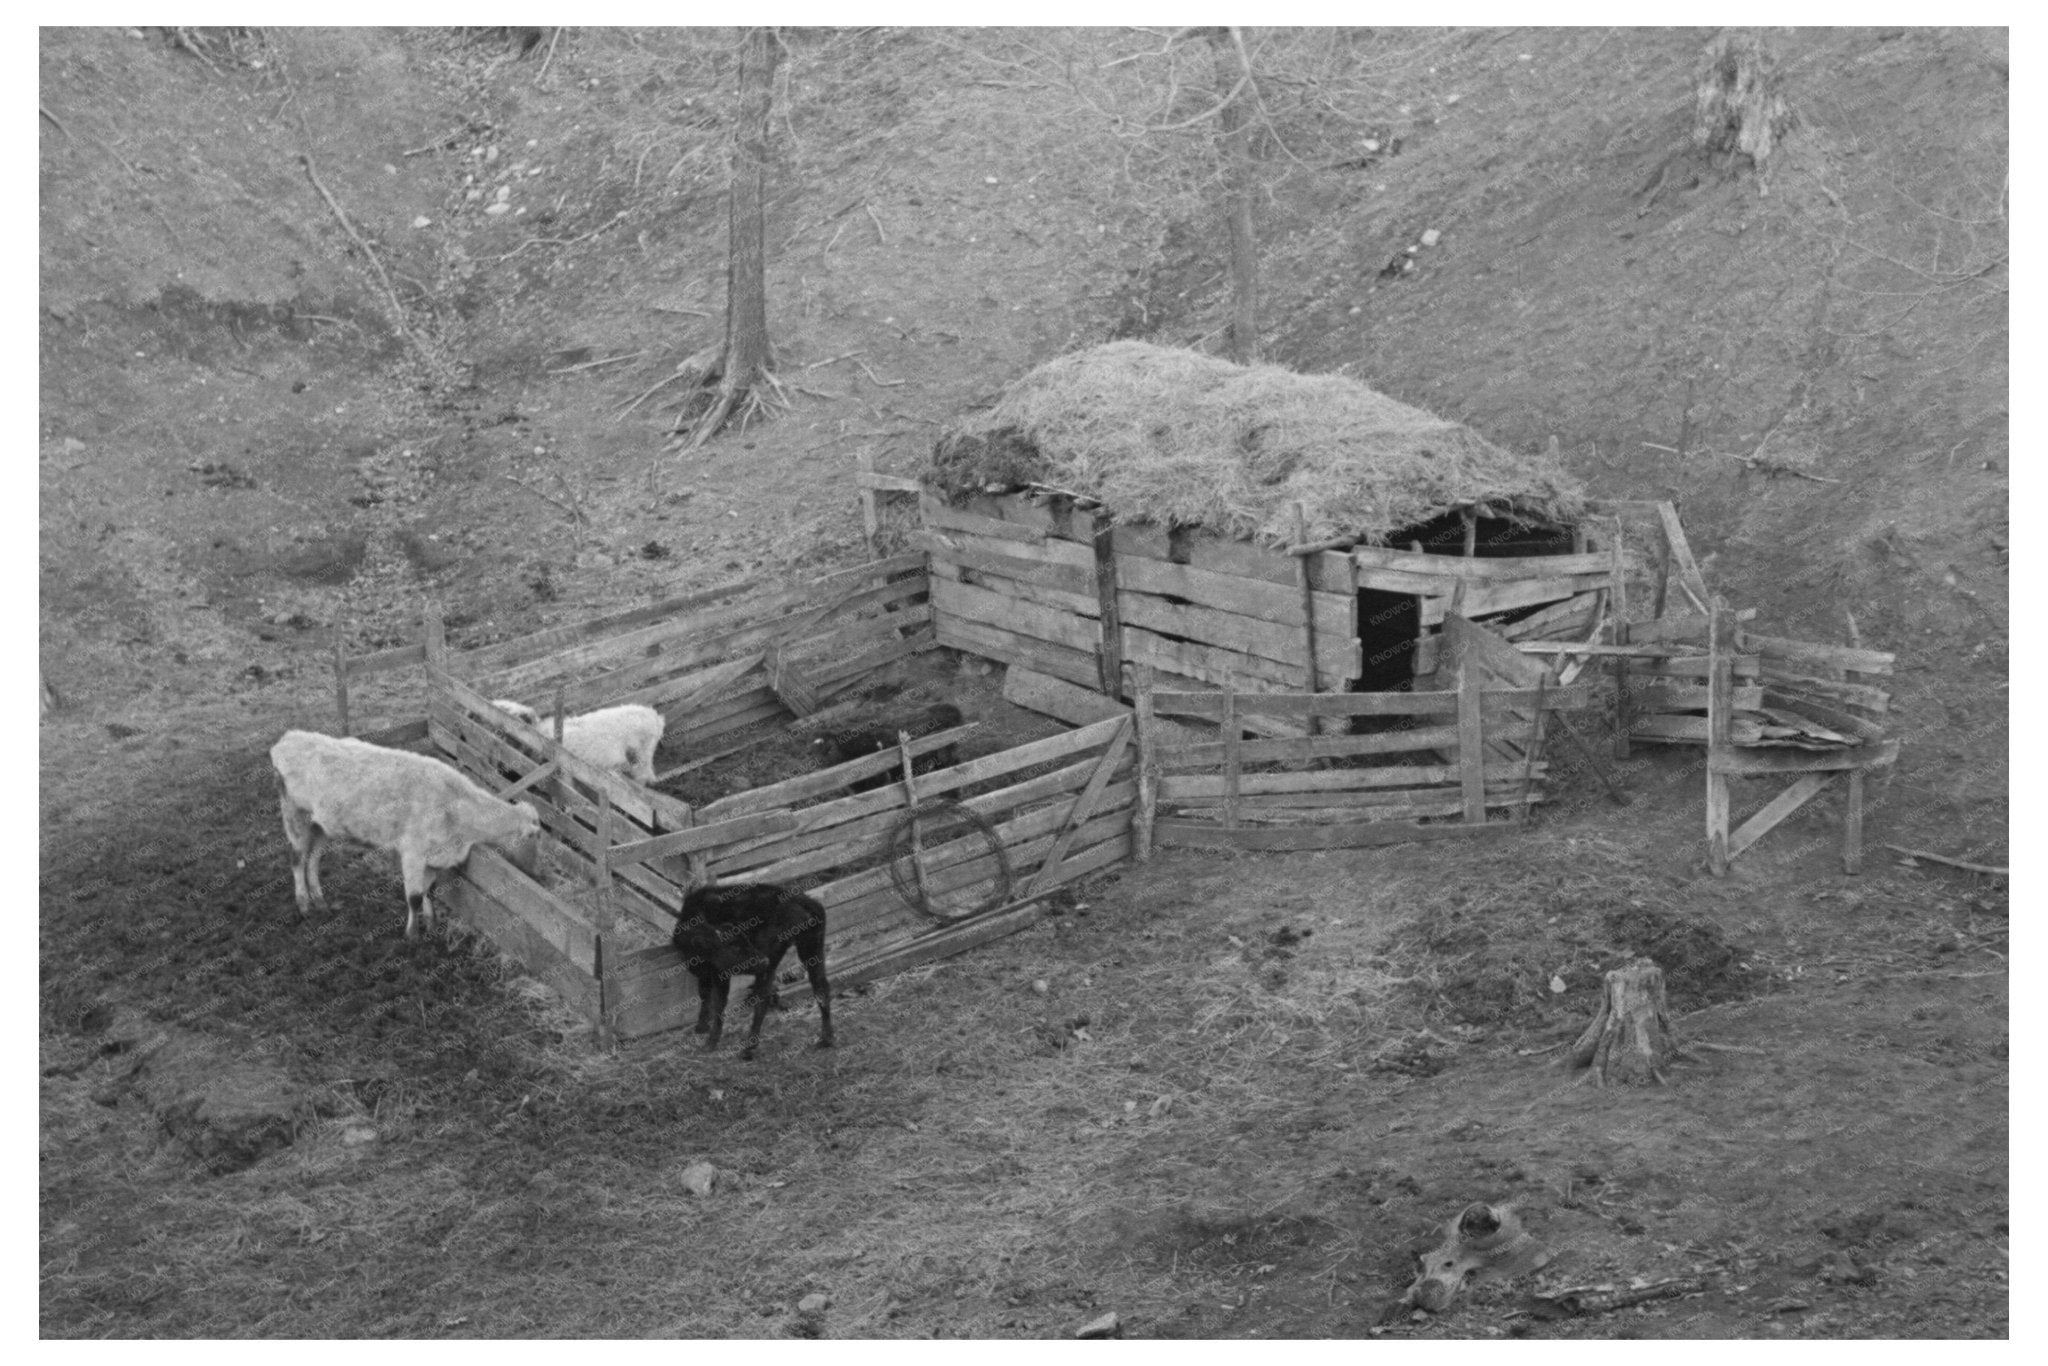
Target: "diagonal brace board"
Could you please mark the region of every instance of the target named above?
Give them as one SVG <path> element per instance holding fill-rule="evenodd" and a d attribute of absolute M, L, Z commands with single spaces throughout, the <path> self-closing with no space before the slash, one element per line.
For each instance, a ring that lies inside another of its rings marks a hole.
<path fill-rule="evenodd" d="M 1081 826 L 1089 819 L 1130 743 L 1134 732 L 1134 719 L 1127 716 L 1099 762 L 1087 785 L 1080 794 L 1044 860 L 1022 892 L 1021 897 L 1033 896 L 1056 879 L 1059 864 Z"/>

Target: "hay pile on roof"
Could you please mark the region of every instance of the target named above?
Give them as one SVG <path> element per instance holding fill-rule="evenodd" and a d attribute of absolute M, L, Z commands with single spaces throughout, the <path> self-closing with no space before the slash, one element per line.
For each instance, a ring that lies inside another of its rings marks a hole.
<path fill-rule="evenodd" d="M 925 480 L 955 499 L 989 489 L 1041 486 L 1095 500 L 1117 520 L 1203 526 L 1230 536 L 1275 544 L 1294 540 L 1293 503 L 1304 504 L 1312 540 L 1351 535 L 1376 540 L 1465 506 L 1517 520 L 1563 524 L 1583 513 L 1583 490 L 1554 459 L 1505 451 L 1464 426 L 1390 399 L 1343 375 L 1303 375 L 1272 365 L 1244 367 L 1193 351 L 1124 340 L 1060 357 L 1021 377 L 992 409 L 972 415 L 939 439 Z"/>

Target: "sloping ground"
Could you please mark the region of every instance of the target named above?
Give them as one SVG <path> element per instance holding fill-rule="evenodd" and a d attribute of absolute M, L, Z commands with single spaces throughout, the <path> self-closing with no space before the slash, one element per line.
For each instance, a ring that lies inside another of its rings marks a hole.
<path fill-rule="evenodd" d="M 726 34 L 569 29 L 551 56 L 445 30 L 263 30 L 198 60 L 154 29 L 41 33 L 40 638 L 43 671 L 69 703 L 40 730 L 43 1330 L 48 1334 L 1061 1333 L 1114 1306 L 1141 1332 L 1356 1334 L 1405 1277 L 1399 1243 L 1475 1196 L 1524 1193 L 1592 1281 L 1707 1267 L 1721 1297 L 1699 1314 L 1532 1327 L 1532 1333 L 1996 1335 L 2005 1329 L 2003 896 L 1926 870 L 1835 880 L 1824 803 L 1770 836 L 1720 885 L 1697 876 L 1698 786 L 1680 754 L 1636 761 L 1637 808 L 1616 818 L 1581 774 L 1514 863 L 1422 851 L 1286 862 L 1167 859 L 1027 936 L 846 1002 L 841 1053 L 799 1057 L 786 1019 L 758 1069 L 676 1047 L 606 1057 L 478 957 L 397 938 L 397 880 L 382 858 L 332 868 L 338 916 L 297 923 L 261 750 L 286 725 L 331 725 L 325 627 L 362 649 L 405 639 L 431 595 L 463 644 L 747 574 L 798 571 L 856 553 L 855 455 L 908 470 L 940 428 L 1038 362 L 1111 332 L 1194 343 L 1222 316 L 1204 197 L 1190 178 L 1135 193 L 1119 148 L 1059 83 L 982 49 L 999 34 L 793 33 L 770 210 L 770 317 L 793 410 L 691 455 L 662 455 L 664 376 L 720 332 Z M 2005 862 L 2005 36 L 1921 28 L 1780 34 L 1797 128 L 1769 180 L 1694 184 L 1684 145 L 1698 32 L 1497 31 L 1355 38 L 1380 63 L 1359 166 L 1287 173 L 1261 210 L 1273 360 L 1346 373 L 1524 451 L 1553 435 L 1594 495 L 1678 496 L 1711 582 L 1785 633 L 1896 648 L 1904 756 L 1869 835 Z M 1522 1054 L 1588 1011 L 1630 901 L 1714 925 L 1777 990 L 1715 1006 L 1687 1028 L 1758 1053 L 1712 1053 L 1668 1095 L 1553 1093 Z M 84 1024 L 110 1000 L 279 1061 L 319 1114 L 288 1152 L 212 1180 L 135 1097 L 92 1101 L 121 1064 Z M 302 152 L 386 269 L 415 343 L 298 157 Z M 1484 1334 L 1508 1324 L 1495 1300 L 1403 1332 Z M 1445 918 L 1488 899 L 1518 909 L 1480 940 Z M 700 1155 L 732 1177 L 708 1203 L 680 1183 Z M 817 1323 L 789 1308 L 812 1289 L 836 1300 Z M 373 706 L 402 713 L 406 684 L 393 678 Z"/>

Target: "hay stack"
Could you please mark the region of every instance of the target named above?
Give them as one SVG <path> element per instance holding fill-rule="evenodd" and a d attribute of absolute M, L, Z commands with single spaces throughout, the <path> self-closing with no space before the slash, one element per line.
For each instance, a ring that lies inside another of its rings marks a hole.
<path fill-rule="evenodd" d="M 1359 382 L 1337 375 L 1303 375 L 1270 364 L 1245 367 L 1193 351 L 1123 340 L 1060 357 L 1021 377 L 992 409 L 972 415 L 939 439 L 925 480 L 954 499 L 999 487 L 1043 486 L 1096 500 L 1117 520 L 1204 526 L 1228 536 L 1279 545 L 1294 540 L 1292 503 L 1305 504 L 1311 540 L 1354 535 L 1374 541 L 1464 506 L 1479 506 L 1487 515 L 1564 524 L 1583 511 L 1583 491 L 1555 461 L 1495 447 L 1468 428 L 1385 397 Z"/>

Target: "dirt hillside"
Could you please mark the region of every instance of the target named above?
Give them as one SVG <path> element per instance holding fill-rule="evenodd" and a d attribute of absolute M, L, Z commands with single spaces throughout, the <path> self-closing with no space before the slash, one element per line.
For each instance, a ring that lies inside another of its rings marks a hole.
<path fill-rule="evenodd" d="M 1558 448 L 1597 497 L 1676 499 L 1709 583 L 1776 633 L 1895 651 L 1898 767 L 1872 794 L 1870 871 L 1844 879 L 1831 858 L 1839 807 L 1819 801 L 1714 881 L 1700 867 L 1695 755 L 1637 752 L 1623 814 L 1580 772 L 1508 867 L 1419 848 L 1276 861 L 1185 856 L 1106 880 L 1041 929 L 847 1000 L 843 1051 L 798 1057 L 798 1021 L 755 1068 L 666 1042 L 607 1056 L 488 954 L 400 940 L 386 861 L 331 859 L 332 920 L 297 921 L 264 751 L 282 728 L 333 726 L 329 650 L 406 643 L 432 600 L 462 647 L 741 577 L 800 577 L 862 555 L 855 461 L 910 473 L 940 428 L 1040 361 L 1115 336 L 1216 349 L 1230 304 L 1200 89 L 1140 109 L 1153 36 L 1119 31 L 789 30 L 779 78 L 767 209 L 769 325 L 790 407 L 693 452 L 668 450 L 678 363 L 723 336 L 727 148 L 738 76 L 733 30 L 97 29 L 39 31 L 39 665 L 61 704 L 41 721 L 42 1332 L 66 1335 L 1062 1335 L 1114 1308 L 1131 1336 L 1363 1336 L 1407 1275 L 1406 1240 L 1474 1198 L 1521 1198 L 1583 1284 L 1698 1274 L 1709 1293 L 1615 1316 L 1552 1321 L 1504 1294 L 1382 1331 L 1431 1336 L 1999 1336 L 2007 1330 L 2005 883 L 1892 857 L 1885 842 L 2008 864 L 2008 54 L 2003 29 L 1770 30 L 1791 124 L 1764 168 L 1718 168 L 1691 148 L 1695 79 L 1711 29 L 1254 32 L 1278 122 L 1259 155 L 1264 358 L 1353 376 L 1515 449 Z M 1590 1011 L 1604 966 L 1675 938 L 1708 947 L 1687 1027 L 1727 1046 L 1656 1094 L 1563 1091 L 1539 1055 Z M 275 1066 L 307 1106 L 291 1145 L 225 1167 L 195 1154 L 123 1076 L 122 1020 L 146 1019 Z M 358 704 L 396 720 L 418 701 L 396 681 Z M 698 1156 L 730 1178 L 707 1203 L 680 1176 Z"/>

